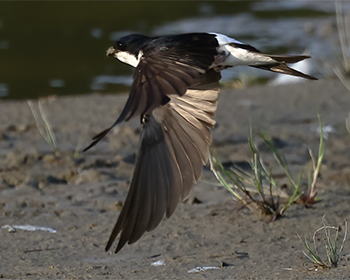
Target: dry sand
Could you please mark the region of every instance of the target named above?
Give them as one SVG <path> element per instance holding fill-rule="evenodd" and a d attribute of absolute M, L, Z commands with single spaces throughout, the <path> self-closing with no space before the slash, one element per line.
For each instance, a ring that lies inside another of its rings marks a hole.
<path fill-rule="evenodd" d="M 267 223 L 232 201 L 227 191 L 223 188 L 200 182 L 187 202 L 180 204 L 175 213 L 169 220 L 164 220 L 156 230 L 146 234 L 135 244 L 126 246 L 119 254 L 105 253 L 104 247 L 116 220 L 127 191 L 138 143 L 139 131 L 137 120 L 121 125 L 94 149 L 77 157 L 73 157 L 75 149 L 87 145 L 93 135 L 110 125 L 119 114 L 126 99 L 126 95 L 89 95 L 58 98 L 47 104 L 48 114 L 56 135 L 59 151 L 55 156 L 50 146 L 40 135 L 26 101 L 4 101 L 0 103 L 0 225 L 34 225 L 56 229 L 56 233 L 18 230 L 12 234 L 5 228 L 0 229 L 0 278 L 7 279 L 251 279 L 350 279 L 350 238 L 346 244 L 339 267 L 331 269 L 316 269 L 302 254 L 303 247 L 296 234 L 311 237 L 314 230 L 322 226 L 322 217 L 325 213 L 328 223 L 335 226 L 343 225 L 344 219 L 350 220 L 350 136 L 345 127 L 344 121 L 350 110 L 350 94 L 339 81 L 317 81 L 276 87 L 258 86 L 242 90 L 222 89 L 217 116 L 218 125 L 213 132 L 214 143 L 213 149 L 223 161 L 240 161 L 250 159 L 247 141 L 250 119 L 256 133 L 262 125 L 270 136 L 276 137 L 284 144 L 282 150 L 293 171 L 309 165 L 308 147 L 317 153 L 319 139 L 317 113 L 321 113 L 323 124 L 331 126 L 334 131 L 328 134 L 325 157 L 318 186 L 318 197 L 322 200 L 310 208 L 294 204 L 286 213 L 284 217 L 274 222 Z M 197 266 L 206 267 L 216 266 L 220 268 L 197 273 L 187 272 Z M 216 182 L 210 171 L 204 170 L 203 180 Z M 264 152 L 265 160 L 272 164 L 273 157 Z M 154 267 L 151 263 L 164 260 L 164 265 Z M 194 196 L 203 203 L 192 203 Z M 220 267 L 223 262 L 229 266 Z"/>

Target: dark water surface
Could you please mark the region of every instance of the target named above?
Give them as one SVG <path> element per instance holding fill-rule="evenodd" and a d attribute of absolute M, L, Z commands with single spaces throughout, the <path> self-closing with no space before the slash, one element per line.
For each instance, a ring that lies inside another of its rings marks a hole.
<path fill-rule="evenodd" d="M 198 31 L 209 31 L 220 32 L 256 46 L 266 52 L 303 52 L 307 47 L 310 52 L 318 53 L 321 42 L 315 42 L 316 35 L 307 35 L 307 24 L 316 25 L 318 20 L 334 17 L 334 4 L 329 1 L 284 1 L 270 2 L 230 1 L 204 2 L 200 1 L 160 2 L 136 1 L 114 2 L 16 2 L 0 2 L 0 97 L 8 99 L 25 99 L 51 95 L 82 94 L 94 92 L 114 92 L 125 90 L 131 81 L 132 68 L 105 56 L 105 51 L 118 37 L 131 33 L 142 33 L 148 35 L 157 35 Z"/>

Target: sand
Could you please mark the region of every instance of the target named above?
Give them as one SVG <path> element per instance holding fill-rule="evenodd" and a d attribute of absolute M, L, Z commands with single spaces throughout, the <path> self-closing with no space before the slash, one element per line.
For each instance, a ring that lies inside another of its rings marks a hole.
<path fill-rule="evenodd" d="M 0 228 L 0 278 L 9 279 L 350 279 L 350 241 L 347 240 L 338 268 L 328 269 L 316 267 L 300 252 L 303 248 L 297 234 L 311 238 L 314 231 L 322 225 L 322 216 L 326 214 L 327 223 L 334 226 L 343 226 L 345 218 L 350 222 L 350 136 L 345 127 L 345 120 L 350 110 L 350 93 L 336 79 L 273 87 L 257 86 L 241 90 L 222 89 L 217 116 L 218 125 L 213 131 L 213 150 L 223 162 L 248 161 L 250 154 L 247 142 L 251 120 L 255 135 L 263 126 L 270 137 L 275 137 L 282 145 L 280 151 L 285 157 L 292 171 L 296 173 L 310 164 L 308 147 L 317 155 L 319 139 L 317 113 L 321 114 L 323 124 L 329 131 L 325 140 L 325 156 L 317 188 L 319 202 L 309 208 L 294 203 L 280 220 L 267 222 L 232 200 L 230 194 L 222 187 L 207 183 L 216 181 L 212 173 L 205 168 L 202 181 L 198 183 L 188 201 L 180 204 L 172 217 L 162 222 L 153 232 L 147 233 L 135 244 L 125 246 L 118 255 L 103 250 L 124 201 L 132 173 L 139 136 L 138 119 L 117 128 L 93 150 L 74 156 L 75 151 L 89 144 L 92 136 L 112 124 L 124 105 L 127 95 L 100 95 L 96 94 L 68 97 L 50 98 L 45 104 L 57 141 L 57 153 L 43 139 L 37 130 L 33 116 L 26 101 L 0 101 L 0 226 L 31 225 L 51 228 L 57 232 L 17 230 L 11 233 L 7 228 Z M 281 174 L 270 154 L 256 135 L 256 142 L 263 152 L 264 160 L 272 165 L 276 174 Z M 204 271 L 189 273 L 195 267 L 215 267 Z M 196 197 L 201 203 L 194 203 Z"/>

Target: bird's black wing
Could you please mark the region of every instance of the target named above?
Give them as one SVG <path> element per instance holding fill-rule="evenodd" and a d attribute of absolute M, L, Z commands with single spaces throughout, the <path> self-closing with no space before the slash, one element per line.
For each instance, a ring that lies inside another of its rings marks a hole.
<path fill-rule="evenodd" d="M 168 103 L 171 95 L 183 96 L 189 87 L 194 87 L 200 83 L 201 75 L 207 71 L 213 62 L 214 58 L 217 53 L 216 48 L 218 45 L 215 35 L 204 33 L 192 33 L 179 35 L 155 38 L 142 49 L 143 54 L 133 76 L 133 82 L 130 94 L 125 106 L 119 117 L 112 126 L 94 137 L 91 145 L 84 149 L 84 152 L 96 144 L 116 125 L 131 118 L 136 115 L 150 114 L 155 108 Z"/>
<path fill-rule="evenodd" d="M 127 243 L 134 243 L 147 231 L 153 230 L 160 222 L 164 216 L 170 218 L 179 202 L 187 198 L 194 185 L 200 178 L 203 166 L 208 162 L 209 152 L 209 147 L 211 143 L 211 134 L 209 128 L 214 126 L 215 122 L 213 118 L 217 107 L 217 101 L 219 90 L 218 82 L 221 76 L 212 69 L 208 74 L 203 74 L 200 84 L 192 89 L 188 89 L 185 95 L 181 96 L 174 94 L 169 96 L 170 102 L 153 110 L 153 112 L 144 118 L 143 129 L 141 135 L 140 148 L 130 188 L 124 205 L 107 245 L 107 251 L 120 233 L 120 239 L 116 249 L 116 253 Z"/>

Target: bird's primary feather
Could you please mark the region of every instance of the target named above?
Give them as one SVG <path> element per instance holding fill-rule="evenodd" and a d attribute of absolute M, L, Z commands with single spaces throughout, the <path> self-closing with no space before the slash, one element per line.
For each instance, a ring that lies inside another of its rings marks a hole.
<path fill-rule="evenodd" d="M 212 70 L 208 77 L 212 78 L 206 85 L 210 87 L 206 90 L 194 89 L 188 89 L 187 93 L 182 96 L 176 94 L 171 96 L 168 104 L 157 108 L 144 120 L 141 135 L 139 152 L 129 192 L 124 206 L 107 244 L 106 251 L 111 247 L 116 238 L 120 233 L 120 239 L 116 251 L 117 253 L 127 242 L 130 244 L 136 242 L 144 232 L 153 230 L 160 222 L 162 218 L 171 216 L 179 202 L 187 198 L 194 185 L 200 178 L 203 164 L 207 163 L 209 155 L 209 148 L 211 144 L 211 136 L 209 128 L 216 124 L 213 118 L 217 107 L 220 74 Z M 214 75 L 216 82 L 212 82 Z"/>

